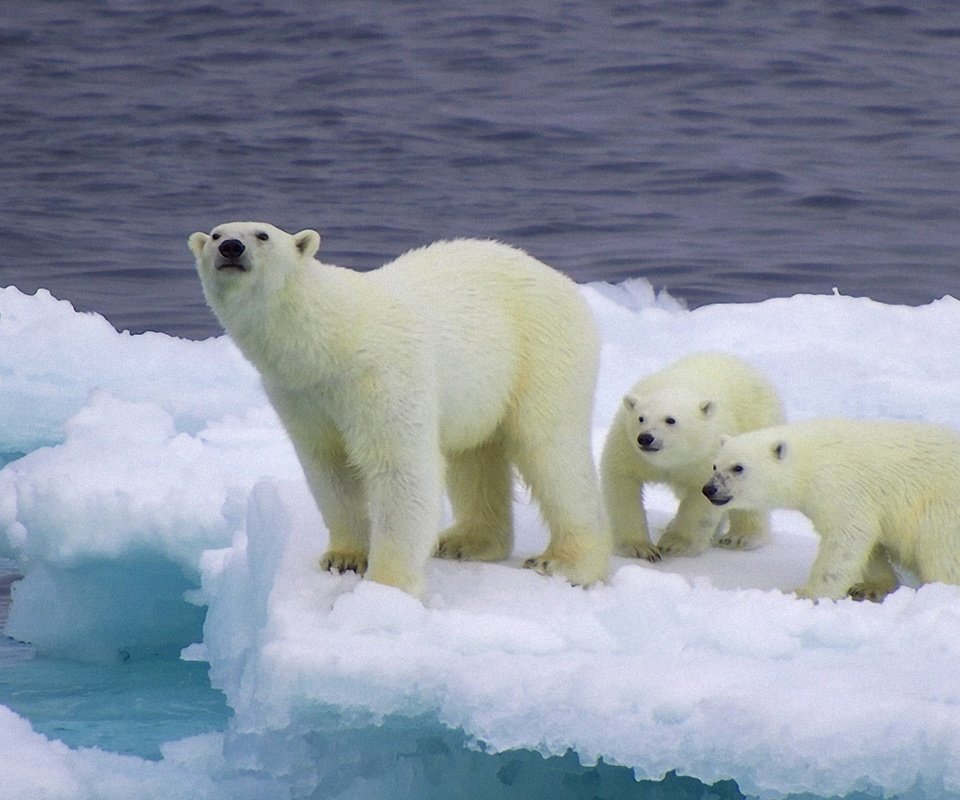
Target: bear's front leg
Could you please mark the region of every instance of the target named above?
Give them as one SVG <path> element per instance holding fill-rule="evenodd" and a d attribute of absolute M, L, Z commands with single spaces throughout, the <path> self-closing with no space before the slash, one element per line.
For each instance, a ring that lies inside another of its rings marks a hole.
<path fill-rule="evenodd" d="M 889 557 L 885 548 L 879 544 L 874 547 L 861 580 L 850 588 L 848 593 L 854 600 L 869 600 L 873 602 L 880 602 L 899 587 L 899 580 L 889 561 Z"/>
<path fill-rule="evenodd" d="M 321 557 L 319 563 L 322 570 L 342 573 L 351 570 L 362 576 L 367 570 L 369 539 L 369 522 L 367 510 L 367 496 L 364 484 L 348 465 L 343 451 L 332 447 L 321 455 L 321 450 L 316 447 L 307 451 L 301 461 L 307 481 L 330 535 L 328 549 Z"/>
<path fill-rule="evenodd" d="M 765 511 L 745 510 L 732 510 L 729 515 L 729 529 L 719 537 L 716 543 L 718 547 L 739 550 L 750 550 L 758 548 L 766 542 L 769 534 L 769 513 Z"/>
<path fill-rule="evenodd" d="M 512 492 L 513 484 L 511 466 L 504 442 L 497 436 L 477 447 L 463 452 L 447 454 L 447 490 L 454 513 L 455 523 L 442 533 L 436 551 L 438 557 L 451 559 L 493 561 L 505 559 L 511 554 L 513 539 Z"/>
<path fill-rule="evenodd" d="M 845 597 L 863 576 L 872 552 L 876 537 L 873 531 L 864 528 L 849 527 L 836 530 L 819 530 L 821 542 L 807 581 L 796 593 L 798 597 L 810 599 L 839 599 Z"/>
<path fill-rule="evenodd" d="M 658 542 L 658 548 L 663 555 L 674 556 L 697 556 L 708 549 L 724 515 L 724 511 L 710 503 L 699 490 L 691 490 L 682 497 L 675 517 L 670 523 Z"/>
<path fill-rule="evenodd" d="M 629 473 L 619 472 L 609 467 L 602 472 L 602 486 L 603 498 L 613 539 L 614 552 L 621 557 L 644 559 L 651 562 L 658 562 L 661 558 L 660 551 L 651 540 L 643 500 L 643 483 Z"/>
<path fill-rule="evenodd" d="M 436 545 L 441 517 L 440 476 L 421 466 L 414 469 L 392 469 L 371 478 L 369 485 L 371 517 L 371 539 L 369 563 L 366 577 L 374 581 L 399 588 L 415 596 L 421 596 L 425 587 L 425 566 Z"/>

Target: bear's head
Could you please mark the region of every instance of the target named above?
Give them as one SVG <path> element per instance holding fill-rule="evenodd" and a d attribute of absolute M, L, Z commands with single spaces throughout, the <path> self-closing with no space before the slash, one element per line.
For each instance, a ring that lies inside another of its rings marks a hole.
<path fill-rule="evenodd" d="M 627 430 L 634 447 L 644 459 L 665 469 L 707 460 L 707 464 L 715 451 L 721 432 L 717 429 L 716 420 L 717 403 L 683 390 L 673 389 L 644 394 L 627 394 L 623 401 L 628 421 Z"/>
<path fill-rule="evenodd" d="M 711 478 L 702 489 L 704 496 L 714 505 L 737 509 L 761 509 L 786 506 L 792 482 L 791 469 L 792 449 L 778 428 L 748 432 L 737 436 L 721 436 Z"/>
<path fill-rule="evenodd" d="M 292 270 L 302 263 L 311 261 L 319 248 L 320 236 L 316 231 L 306 230 L 290 234 L 270 224 L 257 222 L 232 222 L 216 226 L 209 234 L 196 232 L 189 237 L 188 244 L 196 259 L 197 267 L 207 299 L 215 309 L 233 295 L 259 291 L 265 292 L 276 291 Z"/>

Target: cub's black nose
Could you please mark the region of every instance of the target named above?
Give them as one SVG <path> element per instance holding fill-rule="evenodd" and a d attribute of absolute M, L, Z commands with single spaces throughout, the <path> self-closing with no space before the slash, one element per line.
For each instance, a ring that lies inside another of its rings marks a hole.
<path fill-rule="evenodd" d="M 228 239 L 221 242 L 218 249 L 222 256 L 229 259 L 235 259 L 242 255 L 245 249 L 244 245 L 239 240 L 233 239 Z"/>
<path fill-rule="evenodd" d="M 717 487 L 711 483 L 708 483 L 702 487 L 702 492 L 708 499 L 712 499 L 717 493 Z"/>
<path fill-rule="evenodd" d="M 650 447 L 654 442 L 655 440 L 652 434 L 647 433 L 639 434 L 637 441 L 640 446 L 646 448 Z"/>

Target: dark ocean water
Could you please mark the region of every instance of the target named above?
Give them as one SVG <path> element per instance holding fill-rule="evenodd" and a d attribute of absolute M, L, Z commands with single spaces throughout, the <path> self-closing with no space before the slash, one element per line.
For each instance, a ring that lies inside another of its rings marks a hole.
<path fill-rule="evenodd" d="M 311 226 L 323 233 L 322 257 L 356 269 L 377 266 L 408 248 L 453 235 L 496 237 L 521 246 L 581 281 L 641 276 L 694 305 L 832 290 L 914 305 L 960 290 L 960 2 L 865 0 L 570 2 L 493 0 L 483 3 L 335 0 L 38 0 L 0 5 L 0 285 L 48 289 L 82 309 L 103 312 L 117 327 L 199 337 L 220 331 L 203 302 L 185 239 L 192 231 L 237 218 L 263 219 L 292 231 Z"/>

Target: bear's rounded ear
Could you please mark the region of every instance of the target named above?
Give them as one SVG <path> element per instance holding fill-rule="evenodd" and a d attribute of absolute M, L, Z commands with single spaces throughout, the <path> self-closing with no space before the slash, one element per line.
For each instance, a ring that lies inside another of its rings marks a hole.
<path fill-rule="evenodd" d="M 777 460 L 783 460 L 787 453 L 787 446 L 785 442 L 779 441 L 773 446 L 772 451 Z"/>
<path fill-rule="evenodd" d="M 307 229 L 299 232 L 294 235 L 294 243 L 301 254 L 306 258 L 312 258 L 319 249 L 321 238 L 315 230 Z"/>
<path fill-rule="evenodd" d="M 713 414 L 716 409 L 716 404 L 712 401 L 705 401 L 700 404 L 700 410 L 705 418 L 709 418 Z"/>
<path fill-rule="evenodd" d="M 209 236 L 205 233 L 197 231 L 189 236 L 188 243 L 190 249 L 196 257 L 200 257 L 201 254 L 205 245 L 209 239 Z"/>
<path fill-rule="evenodd" d="M 635 395 L 631 394 L 626 394 L 623 399 L 623 405 L 629 410 L 634 410 L 638 403 L 638 399 Z"/>

